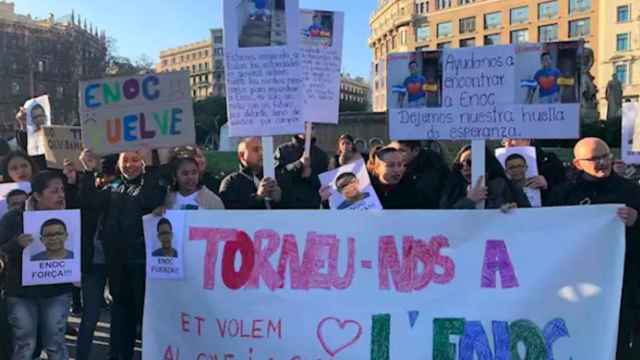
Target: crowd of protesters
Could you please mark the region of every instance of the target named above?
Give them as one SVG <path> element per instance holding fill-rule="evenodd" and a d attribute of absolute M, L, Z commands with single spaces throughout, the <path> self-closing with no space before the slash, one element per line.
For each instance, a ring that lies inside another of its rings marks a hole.
<path fill-rule="evenodd" d="M 502 146 L 535 146 L 539 176 L 524 178 L 517 173 L 527 166 L 516 157 L 508 159 L 512 166 L 505 171 L 491 151 L 486 151 L 485 175 L 474 184 L 471 174 L 471 146 L 463 146 L 449 166 L 441 154 L 424 147 L 417 141 L 398 141 L 375 146 L 367 153 L 359 152 L 353 138 L 346 134 L 338 137 L 335 156 L 331 157 L 311 140 L 310 152 L 305 153 L 305 135 L 294 135 L 292 140 L 278 147 L 274 153 L 276 179 L 263 176 L 262 147 L 259 137 L 243 139 L 238 146 L 238 170 L 219 181 L 207 170 L 207 161 L 200 147 L 188 146 L 172 150 L 168 163 L 161 163 L 155 151 L 133 151 L 101 157 L 85 149 L 80 156 L 81 170 L 74 169 L 69 160 L 62 171 L 48 170 L 43 157 L 29 157 L 25 152 L 27 139 L 22 129 L 17 138 L 22 151 L 11 151 L 0 141 L 3 183 L 31 182 L 31 193 L 16 189 L 7 195 L 8 211 L 0 220 L 0 275 L 2 291 L 0 312 L 0 359 L 33 359 L 45 352 L 50 360 L 66 359 L 70 356 L 64 339 L 68 330 L 67 319 L 72 309 L 82 317 L 77 334 L 76 359 L 92 359 L 92 342 L 106 293 L 113 299 L 110 308 L 111 326 L 109 359 L 133 359 L 135 341 L 140 335 L 144 305 L 146 256 L 142 216 L 149 214 L 161 215 L 167 210 L 232 209 L 325 209 L 332 190 L 321 185 L 318 175 L 331 169 L 362 160 L 366 163 L 372 185 L 384 209 L 473 209 L 482 201 L 489 210 L 531 207 L 523 190 L 525 186 L 541 190 L 542 206 L 567 206 L 612 203 L 624 203 L 617 214 L 627 227 L 627 251 L 618 342 L 618 359 L 640 358 L 633 355 L 630 344 L 637 343 L 638 290 L 640 225 L 637 219 L 640 208 L 640 185 L 624 178 L 607 144 L 598 138 L 581 139 L 574 148 L 573 176 L 567 177 L 565 167 L 555 154 L 543 150 L 530 140 L 505 139 Z M 21 280 L 22 250 L 34 240 L 32 235 L 24 234 L 23 211 L 81 209 L 82 247 L 82 281 L 79 289 L 70 284 L 24 287 Z M 25 124 L 22 111 L 17 117 L 19 124 Z"/>

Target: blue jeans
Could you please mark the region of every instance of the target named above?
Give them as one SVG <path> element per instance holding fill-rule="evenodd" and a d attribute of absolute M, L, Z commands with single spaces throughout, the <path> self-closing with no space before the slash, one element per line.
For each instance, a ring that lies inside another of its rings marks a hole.
<path fill-rule="evenodd" d="M 76 358 L 79 360 L 86 360 L 90 359 L 92 344 L 97 324 L 100 317 L 100 312 L 104 297 L 104 291 L 106 283 L 106 265 L 93 265 L 91 272 L 82 274 L 82 294 L 83 310 L 79 333 L 77 340 L 77 349 Z"/>
<path fill-rule="evenodd" d="M 71 292 L 59 296 L 47 298 L 27 298 L 11 297 L 7 298 L 9 322 L 13 332 L 13 345 L 14 349 L 12 360 L 31 360 L 36 346 L 39 328 L 43 347 L 49 360 L 65 360 L 69 357 L 65 342 L 66 323 L 71 301 Z"/>

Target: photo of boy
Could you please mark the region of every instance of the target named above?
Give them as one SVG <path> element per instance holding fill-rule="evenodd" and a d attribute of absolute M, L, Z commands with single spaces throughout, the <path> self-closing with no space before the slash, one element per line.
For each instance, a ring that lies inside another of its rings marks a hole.
<path fill-rule="evenodd" d="M 410 75 L 406 77 L 403 83 L 403 91 L 398 92 L 398 107 L 401 108 L 405 107 L 404 103 L 405 97 L 407 100 L 407 107 L 410 108 L 424 107 L 426 104 L 426 93 L 424 89 L 426 82 L 425 77 L 419 73 L 419 68 L 416 60 L 413 60 L 408 63 L 408 68 Z"/>
<path fill-rule="evenodd" d="M 336 208 L 339 210 L 344 210 L 371 196 L 368 192 L 361 192 L 359 181 L 355 173 L 350 172 L 346 172 L 339 175 L 336 179 L 335 183 L 337 191 L 343 196 L 345 200 Z"/>
<path fill-rule="evenodd" d="M 40 232 L 41 240 L 46 250 L 31 256 L 31 261 L 41 261 L 67 259 L 73 259 L 75 254 L 71 251 L 66 249 L 64 245 L 68 238 L 67 226 L 62 220 L 54 218 L 46 221 L 42 224 Z"/>

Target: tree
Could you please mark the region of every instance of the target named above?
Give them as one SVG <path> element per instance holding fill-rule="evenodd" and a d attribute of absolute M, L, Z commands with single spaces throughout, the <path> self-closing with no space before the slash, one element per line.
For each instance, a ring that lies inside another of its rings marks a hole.
<path fill-rule="evenodd" d="M 367 111 L 368 105 L 367 103 L 352 101 L 345 100 L 341 100 L 339 106 L 339 111 L 342 112 L 363 112 Z"/>
<path fill-rule="evenodd" d="M 196 131 L 196 141 L 200 144 L 208 142 L 209 137 L 212 139 L 211 143 L 215 146 L 219 141 L 219 135 L 220 127 L 227 122 L 227 118 L 226 97 L 216 96 L 214 97 L 210 97 L 194 102 L 194 112 Z"/>
<path fill-rule="evenodd" d="M 107 38 L 106 76 L 120 76 L 137 75 L 152 72 L 155 70 L 153 60 L 145 54 L 140 55 L 133 63 L 128 57 L 118 55 L 117 47 L 117 43 L 115 39 L 111 37 Z"/>

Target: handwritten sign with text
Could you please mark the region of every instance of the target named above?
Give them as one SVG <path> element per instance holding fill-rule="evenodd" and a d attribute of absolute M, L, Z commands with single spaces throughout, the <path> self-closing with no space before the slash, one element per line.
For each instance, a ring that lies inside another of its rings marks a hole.
<path fill-rule="evenodd" d="M 497 211 L 446 211 L 317 212 L 312 215 L 294 211 L 256 212 L 187 212 L 183 231 L 185 258 L 184 281 L 148 280 L 145 304 L 143 359 L 266 359 L 283 360 L 322 359 L 428 359 L 463 360 L 523 357 L 514 352 L 526 351 L 528 359 L 609 359 L 614 358 L 624 259 L 624 226 L 616 215 L 617 206 L 599 206 L 517 210 L 507 216 Z M 566 218 L 581 218 L 581 223 L 567 223 Z M 522 224 L 528 224 L 527 232 L 521 232 Z"/>
<path fill-rule="evenodd" d="M 578 67 L 576 60 L 581 46 L 577 41 L 566 44 L 540 44 L 492 46 L 393 54 L 388 57 L 388 101 L 390 134 L 391 138 L 401 140 L 435 139 L 464 140 L 476 140 L 510 138 L 575 138 L 579 137 Z"/>
<path fill-rule="evenodd" d="M 82 131 L 80 127 L 64 126 L 45 126 L 41 132 L 37 134 L 42 137 L 41 141 L 45 151 L 45 156 L 48 168 L 62 169 L 64 164 L 65 159 L 73 161 L 76 169 L 82 169 L 78 159 L 83 147 L 81 135 Z"/>
<path fill-rule="evenodd" d="M 195 144 L 195 128 L 188 72 L 181 72 L 110 78 L 80 82 L 80 112 L 83 144 L 98 154 L 107 154 L 137 149 L 141 147 L 158 148 Z"/>

